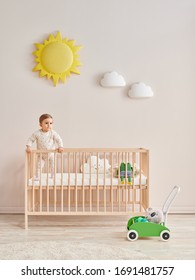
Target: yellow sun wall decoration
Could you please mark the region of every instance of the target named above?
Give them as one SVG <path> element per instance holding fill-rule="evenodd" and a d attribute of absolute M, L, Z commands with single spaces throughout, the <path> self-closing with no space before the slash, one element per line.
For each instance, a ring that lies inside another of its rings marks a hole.
<path fill-rule="evenodd" d="M 45 39 L 43 44 L 37 43 L 35 45 L 37 50 L 32 53 L 36 56 L 35 61 L 37 64 L 33 69 L 33 71 L 40 71 L 39 76 L 42 77 L 46 76 L 48 79 L 52 79 L 55 86 L 57 85 L 60 79 L 64 83 L 66 80 L 66 76 L 70 77 L 71 73 L 80 74 L 80 73 L 76 67 L 81 65 L 78 59 L 78 50 L 83 46 L 75 46 L 75 40 L 69 40 L 66 38 L 63 39 L 59 31 L 56 36 L 56 37 L 51 33 L 46 41 Z"/>

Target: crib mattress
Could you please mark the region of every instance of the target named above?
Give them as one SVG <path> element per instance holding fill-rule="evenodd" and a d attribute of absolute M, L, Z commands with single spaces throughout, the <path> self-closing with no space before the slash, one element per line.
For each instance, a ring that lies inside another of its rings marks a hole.
<path fill-rule="evenodd" d="M 63 185 L 64 186 L 98 186 L 96 185 L 102 186 L 106 185 L 107 186 L 115 186 L 120 185 L 118 184 L 123 185 L 118 178 L 112 177 L 108 174 L 107 173 L 104 177 L 104 174 L 95 174 L 75 173 L 56 173 L 54 177 L 52 179 L 50 175 L 50 174 L 43 173 L 42 175 L 41 173 L 41 179 L 32 179 L 32 178 L 28 180 L 28 186 L 55 186 L 53 185 L 59 186 Z M 134 186 L 145 185 L 146 185 L 147 177 L 142 174 L 140 179 L 140 176 L 137 176 L 134 178 L 132 180 Z"/>

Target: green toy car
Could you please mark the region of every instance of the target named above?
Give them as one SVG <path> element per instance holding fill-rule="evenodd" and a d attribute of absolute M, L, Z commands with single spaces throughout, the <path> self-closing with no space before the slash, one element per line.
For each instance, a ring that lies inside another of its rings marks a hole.
<path fill-rule="evenodd" d="M 129 219 L 127 225 L 127 231 L 128 229 L 127 235 L 127 239 L 131 241 L 134 241 L 138 239 L 138 237 L 147 237 L 160 236 L 161 240 L 166 241 L 168 241 L 170 237 L 170 230 L 165 225 L 168 212 L 169 208 L 180 189 L 179 187 L 175 186 L 171 192 L 166 200 L 162 210 L 163 214 L 163 222 L 158 224 L 159 223 L 150 222 L 147 220 L 145 216 L 136 216 Z"/>
<path fill-rule="evenodd" d="M 137 216 L 130 218 L 127 225 L 127 229 L 128 231 L 127 236 L 128 240 L 133 241 L 137 240 L 139 236 L 140 237 L 145 237 L 160 236 L 163 241 L 167 241 L 170 237 L 170 231 L 167 227 L 162 224 L 158 224 L 151 222 L 135 221 L 139 218 L 141 218 L 145 219 L 145 217 L 143 216 Z"/>

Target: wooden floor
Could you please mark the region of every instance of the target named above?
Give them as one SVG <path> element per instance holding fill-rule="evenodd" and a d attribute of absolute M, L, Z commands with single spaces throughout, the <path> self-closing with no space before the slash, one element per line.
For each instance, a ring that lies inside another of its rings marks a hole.
<path fill-rule="evenodd" d="M 158 237 L 139 239 L 135 242 L 131 242 L 126 239 L 126 225 L 129 217 L 125 216 L 115 217 L 110 216 L 106 217 L 95 216 L 91 217 L 77 217 L 73 216 L 53 217 L 29 217 L 29 230 L 24 230 L 24 215 L 20 215 L 0 214 L 0 244 L 7 244 L 16 242 L 39 241 L 46 240 L 50 241 L 57 240 L 64 240 L 72 242 L 76 241 L 81 242 L 91 241 L 103 244 L 113 245 L 119 250 L 128 246 L 133 250 L 141 253 L 151 259 L 192 260 L 195 260 L 195 215 L 181 214 L 174 215 L 170 214 L 168 217 L 168 227 L 171 231 L 171 239 L 167 242 L 162 242 Z"/>

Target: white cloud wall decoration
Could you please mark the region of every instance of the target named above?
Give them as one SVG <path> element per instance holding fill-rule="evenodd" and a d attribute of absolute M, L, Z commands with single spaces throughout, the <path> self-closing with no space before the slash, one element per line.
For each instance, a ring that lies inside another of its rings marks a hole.
<path fill-rule="evenodd" d="M 102 87 L 124 87 L 126 84 L 125 80 L 123 76 L 118 74 L 116 71 L 111 71 L 113 72 L 108 72 L 104 74 L 103 78 L 101 79 L 100 83 Z"/>
<path fill-rule="evenodd" d="M 128 92 L 128 96 L 132 98 L 149 98 L 153 97 L 154 94 L 150 86 L 148 86 L 145 84 L 141 82 L 140 83 L 136 83 L 132 85 Z"/>

